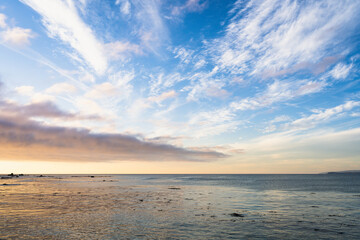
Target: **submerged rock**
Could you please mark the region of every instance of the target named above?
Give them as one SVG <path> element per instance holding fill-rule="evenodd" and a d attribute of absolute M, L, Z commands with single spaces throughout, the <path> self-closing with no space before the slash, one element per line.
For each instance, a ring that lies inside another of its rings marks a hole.
<path fill-rule="evenodd" d="M 245 217 L 245 215 L 237 213 L 231 213 L 230 216 L 235 217 Z"/>
<path fill-rule="evenodd" d="M 13 173 L 9 174 L 6 176 L 1 178 L 4 179 L 16 177 L 18 177 L 20 176 Z"/>

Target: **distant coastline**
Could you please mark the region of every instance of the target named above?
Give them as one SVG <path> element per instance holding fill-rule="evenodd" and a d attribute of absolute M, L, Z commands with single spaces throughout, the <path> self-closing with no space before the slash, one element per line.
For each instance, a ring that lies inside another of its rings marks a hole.
<path fill-rule="evenodd" d="M 343 171 L 329 172 L 324 173 L 326 174 L 360 174 L 360 170 L 348 170 L 347 171 Z"/>

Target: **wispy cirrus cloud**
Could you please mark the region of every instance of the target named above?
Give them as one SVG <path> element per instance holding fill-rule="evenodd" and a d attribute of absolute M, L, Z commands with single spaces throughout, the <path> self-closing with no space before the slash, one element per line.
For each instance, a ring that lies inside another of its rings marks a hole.
<path fill-rule="evenodd" d="M 207 136 L 211 136 L 218 135 L 222 133 L 236 130 L 238 126 L 245 122 L 241 120 L 235 120 L 235 113 L 228 108 L 219 109 L 212 111 L 204 112 L 200 112 L 192 116 L 189 120 L 187 124 L 188 126 L 186 131 L 191 132 L 193 137 L 198 138 Z"/>
<path fill-rule="evenodd" d="M 269 106 L 273 104 L 290 100 L 294 98 L 321 91 L 327 84 L 326 82 L 322 81 L 317 81 L 299 80 L 292 82 L 280 81 L 276 81 L 268 85 L 267 89 L 263 92 L 259 93 L 255 96 L 232 102 L 230 106 L 237 111 L 253 110 Z"/>
<path fill-rule="evenodd" d="M 160 47 L 166 42 L 169 41 L 169 33 L 166 25 L 163 20 L 163 16 L 161 10 L 162 2 L 158 0 L 153 0 L 145 1 L 135 0 L 131 2 L 134 7 L 134 16 L 136 20 L 137 24 L 136 32 L 141 42 L 143 47 L 151 52 L 156 54 L 161 55 L 161 51 Z"/>
<path fill-rule="evenodd" d="M 323 90 L 328 84 L 324 81 L 298 80 L 296 81 L 275 81 L 272 83 L 267 85 L 266 89 L 258 93 L 254 96 L 245 98 L 238 101 L 231 101 L 228 106 L 219 108 L 217 109 L 199 113 L 194 117 L 188 121 L 190 131 L 197 136 L 206 136 L 217 135 L 226 132 L 233 131 L 248 120 L 243 119 L 239 120 L 238 113 L 244 111 L 254 111 L 273 106 L 274 104 L 278 104 L 290 101 L 300 97 L 319 92 Z M 264 132 L 270 132 L 275 131 L 276 127 L 274 124 L 271 124 Z M 197 89 L 195 87 L 190 93 L 190 94 Z M 276 119 L 279 121 L 282 119 Z"/>
<path fill-rule="evenodd" d="M 103 46 L 101 42 L 89 26 L 83 21 L 79 15 L 75 4 L 72 0 L 68 1 L 58 0 L 51 1 L 31 0 L 20 0 L 25 4 L 35 10 L 42 18 L 43 25 L 45 26 L 49 37 L 58 38 L 73 49 L 85 62 L 88 65 L 98 74 L 103 74 L 107 69 L 108 65 L 108 61 L 104 53 Z"/>
<path fill-rule="evenodd" d="M 118 5 L 120 5 L 120 10 L 123 15 L 127 16 L 131 15 L 131 3 L 127 0 L 116 0 L 115 4 Z"/>
<path fill-rule="evenodd" d="M 207 6 L 208 2 L 207 1 L 197 0 L 187 0 L 184 4 L 179 6 L 175 6 L 172 10 L 172 15 L 178 16 L 188 12 L 200 12 L 204 10 Z"/>
<path fill-rule="evenodd" d="M 338 63 L 330 72 L 331 76 L 336 79 L 345 79 L 348 75 L 352 67 L 352 65 L 351 64 L 347 65 L 342 63 Z"/>
<path fill-rule="evenodd" d="M 358 101 L 347 101 L 345 103 L 332 108 L 330 108 L 323 110 L 316 110 L 315 113 L 305 117 L 297 119 L 289 123 L 284 124 L 282 128 L 289 130 L 304 130 L 312 128 L 319 124 L 327 122 L 335 118 L 336 119 L 345 113 L 355 108 L 360 106 L 360 102 Z"/>
<path fill-rule="evenodd" d="M 354 109 L 360 106 L 360 102 L 358 101 L 351 100 L 344 103 L 334 107 L 325 109 L 312 109 L 313 114 L 292 120 L 287 116 L 284 115 L 276 117 L 276 118 L 270 121 L 264 132 L 268 133 L 277 131 L 280 132 L 298 132 L 305 131 L 330 122 L 339 119 L 346 117 L 349 115 L 353 117 L 357 116 L 356 114 L 349 112 Z"/>
<path fill-rule="evenodd" d="M 238 7 L 243 5 L 243 1 L 239 1 L 234 5 L 233 16 L 226 28 L 225 36 L 215 40 L 209 44 L 209 51 L 218 65 L 225 71 L 235 74 L 248 73 L 257 75 L 261 74 L 266 70 L 274 73 L 291 68 L 297 70 L 308 67 L 326 57 L 342 53 L 347 47 L 335 48 L 333 47 L 353 34 L 352 28 L 357 25 L 360 6 L 358 1 L 318 1 L 314 2 L 282 1 L 255 1 L 248 2 L 245 8 Z"/>
<path fill-rule="evenodd" d="M 173 98 L 177 96 L 177 94 L 174 90 L 170 90 L 172 91 L 164 92 L 161 94 L 157 96 L 151 96 L 146 99 L 150 102 L 154 102 L 158 104 L 160 104 L 167 99 L 169 99 Z"/>
<path fill-rule="evenodd" d="M 179 59 L 181 63 L 188 64 L 192 61 L 192 56 L 194 52 L 194 51 L 187 49 L 186 49 L 183 47 L 178 47 L 174 48 L 173 52 L 175 56 L 174 57 L 175 59 Z"/>

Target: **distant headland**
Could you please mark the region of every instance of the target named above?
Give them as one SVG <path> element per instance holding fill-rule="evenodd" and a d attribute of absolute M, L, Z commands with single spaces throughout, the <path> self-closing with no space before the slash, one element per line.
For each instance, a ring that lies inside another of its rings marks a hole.
<path fill-rule="evenodd" d="M 360 170 L 348 170 L 346 171 L 341 171 L 329 172 L 324 173 L 326 174 L 360 174 Z"/>

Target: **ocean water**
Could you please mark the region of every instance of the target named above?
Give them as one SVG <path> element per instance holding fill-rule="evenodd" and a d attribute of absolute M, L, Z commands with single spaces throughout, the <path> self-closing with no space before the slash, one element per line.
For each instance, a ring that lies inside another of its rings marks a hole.
<path fill-rule="evenodd" d="M 0 239 L 360 239 L 360 174 L 320 174 L 318 175 L 94 175 L 93 177 L 85 175 L 52 175 L 41 177 L 34 175 L 0 180 Z"/>

